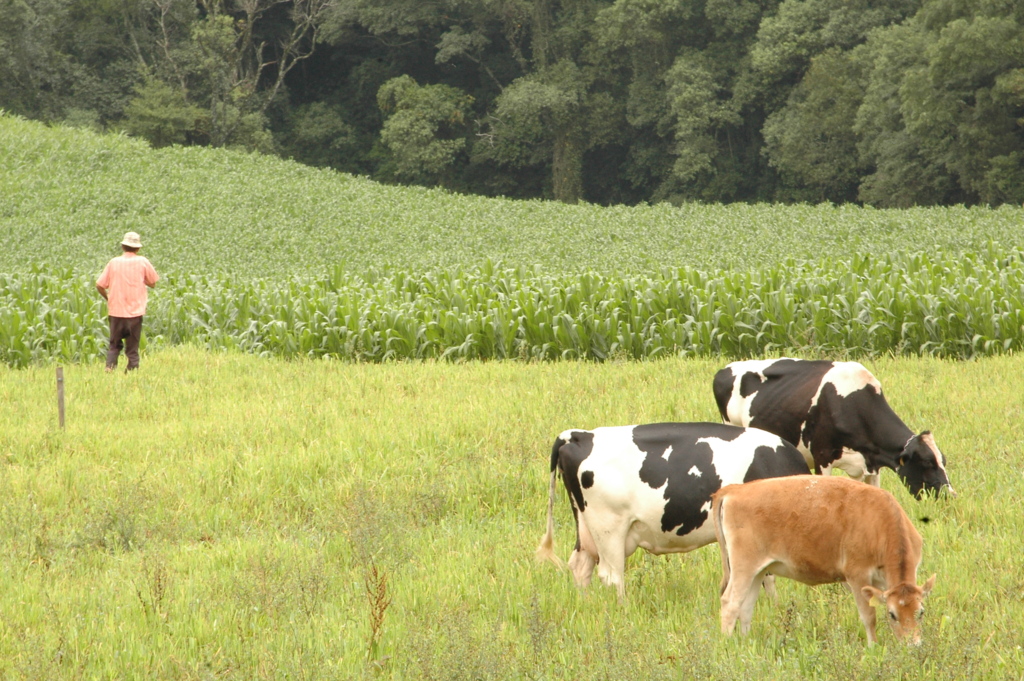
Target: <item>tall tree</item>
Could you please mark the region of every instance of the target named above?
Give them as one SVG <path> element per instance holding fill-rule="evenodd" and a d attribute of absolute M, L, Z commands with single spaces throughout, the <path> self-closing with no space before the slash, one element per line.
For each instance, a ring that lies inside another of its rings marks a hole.
<path fill-rule="evenodd" d="M 875 168 L 860 184 L 860 198 L 873 204 L 899 206 L 950 202 L 1019 203 L 1024 201 L 1024 11 L 1018 3 L 992 3 L 969 0 L 931 0 L 907 23 L 889 26 L 874 33 L 865 47 L 871 66 L 864 101 L 858 112 L 855 126 L 863 158 Z"/>
<path fill-rule="evenodd" d="M 721 201 L 759 198 L 763 193 L 759 179 L 767 170 L 759 152 L 761 147 L 759 114 L 745 119 L 740 114 L 744 102 L 736 97 L 737 82 L 749 67 L 749 52 L 762 20 L 774 11 L 777 1 L 693 0 L 619 0 L 599 17 L 603 45 L 627 67 L 628 93 L 627 119 L 634 128 L 629 175 L 636 176 L 641 162 L 648 166 L 641 175 L 650 181 L 649 198 L 677 200 L 698 199 Z"/>
<path fill-rule="evenodd" d="M 0 0 L 0 106 L 10 112 L 31 117 L 52 118 L 63 109 L 59 94 L 70 74 L 66 63 L 57 46 L 57 37 L 60 22 L 67 13 L 68 2 L 64 0 Z"/>
<path fill-rule="evenodd" d="M 473 98 L 455 88 L 443 84 L 420 86 L 411 77 L 404 75 L 388 81 L 378 91 L 378 105 L 387 116 L 381 132 L 381 141 L 391 151 L 395 177 L 427 184 L 451 185 L 451 165 L 465 148 L 467 131 L 467 115 Z"/>
<path fill-rule="evenodd" d="M 671 177 L 679 146 L 673 141 L 676 116 L 667 91 L 668 74 L 681 50 L 687 48 L 693 51 L 706 45 L 708 29 L 700 3 L 683 0 L 619 0 L 598 14 L 595 20 L 595 30 L 597 63 L 602 79 L 625 107 L 619 124 L 623 129 L 618 135 L 626 149 L 620 180 L 642 189 L 645 196 L 661 198 L 670 193 Z"/>
<path fill-rule="evenodd" d="M 768 116 L 764 126 L 765 150 L 770 164 L 781 173 L 785 185 L 781 191 L 783 198 L 814 202 L 829 201 L 837 203 L 856 200 L 859 181 L 865 169 L 859 159 L 856 135 L 853 130 L 856 114 L 864 95 L 863 74 L 860 66 L 849 53 L 833 48 L 813 58 L 807 72 L 788 97 L 786 106 Z"/>
<path fill-rule="evenodd" d="M 53 122 L 73 120 L 76 124 L 102 125 L 118 118 L 137 78 L 122 47 L 122 32 L 117 30 L 117 9 L 109 2 L 86 3 L 81 0 L 0 0 L 0 108 L 29 117 Z"/>
<path fill-rule="evenodd" d="M 925 51 L 926 63 L 907 73 L 901 89 L 902 110 L 908 131 L 922 141 L 922 153 L 958 177 L 961 188 L 985 203 L 1024 203 L 1024 39 L 1024 10 L 1016 3 L 963 3 L 976 8 L 973 14 L 952 19 L 938 30 L 933 30 Z M 921 18 L 927 22 L 928 12 Z"/>
<path fill-rule="evenodd" d="M 140 31 L 133 38 L 137 58 L 150 84 L 139 89 L 134 105 L 128 111 L 129 130 L 155 129 L 139 120 L 139 111 L 152 116 L 162 110 L 174 118 L 192 107 L 201 107 L 205 112 L 187 133 L 194 138 L 205 139 L 214 146 L 239 145 L 249 148 L 271 150 L 272 142 L 265 115 L 281 90 L 289 71 L 313 53 L 322 19 L 335 0 L 199 0 L 198 8 L 189 0 L 149 0 Z M 165 93 L 153 80 L 172 86 L 181 106 L 168 108 Z"/>
<path fill-rule="evenodd" d="M 904 207 L 936 204 L 965 199 L 962 195 L 958 196 L 955 178 L 941 165 L 922 155 L 922 140 L 906 127 L 902 111 L 901 88 L 905 75 L 925 63 L 924 50 L 928 37 L 919 22 L 911 21 L 874 32 L 864 46 L 858 48 L 858 60 L 864 64 L 865 86 L 863 100 L 856 112 L 853 130 L 856 135 L 859 157 L 866 170 L 861 177 L 858 189 L 858 200 L 880 207 Z"/>
<path fill-rule="evenodd" d="M 0 0 L 0 108 L 35 118 L 125 129 L 158 144 L 212 144 L 273 151 L 307 162 L 397 181 L 442 184 L 458 191 L 605 202 L 708 200 L 858 201 L 889 206 L 959 202 L 1018 203 L 1024 194 L 1024 4 L 999 0 Z"/>
<path fill-rule="evenodd" d="M 497 98 L 489 135 L 493 145 L 489 152 L 497 160 L 514 165 L 531 165 L 550 160 L 553 197 L 561 202 L 576 203 L 582 196 L 582 162 L 585 146 L 584 115 L 588 84 L 584 75 L 573 61 L 564 60 L 515 81 Z"/>
<path fill-rule="evenodd" d="M 592 127 L 588 125 L 612 109 L 608 94 L 593 89 L 595 78 L 594 70 L 587 63 L 587 52 L 593 41 L 591 31 L 596 13 L 606 3 L 595 0 L 531 0 L 529 19 L 529 51 L 531 71 L 506 87 L 496 99 L 486 138 L 493 145 L 484 155 L 515 165 L 526 165 L 550 159 L 552 197 L 559 201 L 575 204 L 583 195 L 583 155 L 588 148 L 604 141 L 603 136 L 597 133 L 603 126 Z"/>
<path fill-rule="evenodd" d="M 891 25 L 913 14 L 920 5 L 920 0 L 782 0 L 776 13 L 764 17 L 760 23 L 755 41 L 750 50 L 750 65 L 737 84 L 737 95 L 745 107 L 760 106 L 770 113 L 784 106 L 787 97 L 806 72 L 813 57 L 831 48 L 847 50 L 865 41 L 869 32 L 877 27 Z"/>

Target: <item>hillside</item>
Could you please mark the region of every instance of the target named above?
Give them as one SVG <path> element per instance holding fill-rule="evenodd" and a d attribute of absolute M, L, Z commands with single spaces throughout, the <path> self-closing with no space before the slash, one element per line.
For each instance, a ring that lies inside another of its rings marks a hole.
<path fill-rule="evenodd" d="M 766 266 L 789 258 L 812 260 L 862 253 L 881 255 L 907 251 L 940 252 L 946 255 L 981 250 L 989 243 L 1009 247 L 1022 241 L 1021 209 L 948 208 L 896 210 L 828 206 L 707 205 L 612 207 L 458 196 L 439 190 L 382 185 L 359 177 L 315 169 L 272 157 L 198 147 L 154 149 L 135 139 L 68 128 L 54 128 L 0 114 L 0 274 L 59 269 L 91 274 L 101 268 L 126 230 L 141 232 L 147 253 L 166 274 L 212 274 L 254 278 L 324 273 L 338 265 L 359 273 L 381 266 L 418 270 L 479 265 L 489 259 L 506 266 L 540 266 L 549 271 L 636 274 L 668 266 L 741 269 Z"/>
<path fill-rule="evenodd" d="M 498 359 L 589 359 L 694 356 L 750 357 L 782 352 L 847 357 L 905 354 L 964 358 L 1018 352 L 1024 347 L 1024 233 L 1021 208 L 981 209 L 947 208 L 892 211 L 830 206 L 700 205 L 605 208 L 460 196 L 431 189 L 395 187 L 268 157 L 195 147 L 154 150 L 125 137 L 51 128 L 0 116 L 0 363 L 18 366 L 57 359 L 76 362 L 100 356 L 105 345 L 105 308 L 92 283 L 127 229 L 141 232 L 145 250 L 164 278 L 147 307 L 146 338 L 157 347 L 186 344 L 260 354 L 382 361 L 399 358 Z"/>

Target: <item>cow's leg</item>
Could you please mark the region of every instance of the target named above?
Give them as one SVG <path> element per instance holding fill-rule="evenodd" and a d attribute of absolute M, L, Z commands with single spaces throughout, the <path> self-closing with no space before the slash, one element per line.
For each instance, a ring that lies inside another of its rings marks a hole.
<path fill-rule="evenodd" d="M 847 579 L 847 585 L 853 593 L 860 617 L 866 631 L 867 637 L 867 646 L 877 644 L 876 623 L 876 612 L 875 607 L 870 604 L 870 596 L 864 592 L 863 587 L 867 586 L 868 582 L 860 580 Z"/>
<path fill-rule="evenodd" d="M 804 442 L 797 442 L 797 450 L 802 454 L 809 469 L 813 473 L 819 473 L 821 472 L 814 458 L 814 456 L 809 447 Z"/>
<path fill-rule="evenodd" d="M 621 601 L 625 599 L 625 587 L 624 576 L 629 524 L 625 519 L 611 512 L 598 515 L 593 512 L 586 514 L 586 526 L 590 531 L 589 535 L 596 546 L 598 576 L 605 585 L 615 587 Z"/>
<path fill-rule="evenodd" d="M 746 635 L 750 629 L 754 608 L 760 592 L 761 585 L 766 574 L 762 571 L 751 582 L 741 604 L 739 616 L 741 633 Z"/>
<path fill-rule="evenodd" d="M 578 587 L 585 588 L 589 586 L 597 559 L 599 555 L 598 550 L 586 524 L 577 515 L 577 542 L 568 563 L 571 572 Z"/>
<path fill-rule="evenodd" d="M 730 556 L 732 564 L 729 579 L 721 597 L 721 630 L 727 635 L 731 635 L 739 618 L 741 626 L 741 633 L 748 633 L 754 605 L 758 596 L 761 582 L 764 575 L 762 569 L 750 569 L 742 564 L 742 559 L 738 560 L 733 552 Z"/>
<path fill-rule="evenodd" d="M 873 474 L 868 470 L 867 459 L 863 454 L 855 450 L 843 446 L 840 452 L 840 457 L 830 463 L 829 469 L 836 468 L 843 471 L 852 479 L 874 485 L 879 487 L 878 475 L 877 471 Z"/>
<path fill-rule="evenodd" d="M 585 551 L 578 549 L 574 549 L 568 562 L 568 566 L 573 575 L 575 582 L 579 588 L 584 589 L 588 587 L 591 581 L 595 563 L 594 559 Z"/>
<path fill-rule="evenodd" d="M 626 553 L 624 543 L 625 539 L 624 532 L 622 537 L 614 536 L 608 537 L 606 543 L 603 547 L 598 565 L 598 576 L 606 586 L 615 586 L 620 602 L 625 600 L 625 586 L 624 577 Z"/>
<path fill-rule="evenodd" d="M 777 594 L 775 586 L 775 576 L 769 573 L 765 573 L 761 583 L 767 595 L 773 603 L 777 603 Z"/>
<path fill-rule="evenodd" d="M 728 578 L 722 590 L 721 598 L 720 623 L 722 633 L 728 636 L 732 634 L 740 611 L 740 602 L 735 602 L 734 591 L 732 583 L 736 573 L 732 573 Z"/>
<path fill-rule="evenodd" d="M 864 477 L 864 482 L 871 485 L 875 487 L 880 487 L 880 471 L 873 472 L 867 472 Z"/>
<path fill-rule="evenodd" d="M 720 596 L 724 593 L 730 577 L 730 562 L 727 541 L 723 541 L 718 530 L 715 536 L 719 538 L 718 542 L 723 570 L 723 577 L 720 584 Z M 766 593 L 774 604 L 777 600 L 775 584 L 775 576 L 769 573 L 765 573 L 761 583 Z"/>

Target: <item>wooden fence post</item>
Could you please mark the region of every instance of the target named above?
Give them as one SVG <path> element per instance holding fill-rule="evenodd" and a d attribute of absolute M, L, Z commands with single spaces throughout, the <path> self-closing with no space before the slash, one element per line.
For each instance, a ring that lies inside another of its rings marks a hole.
<path fill-rule="evenodd" d="M 63 369 L 59 365 L 56 369 L 57 393 L 59 424 L 60 428 L 64 429 L 65 423 L 64 385 Z"/>

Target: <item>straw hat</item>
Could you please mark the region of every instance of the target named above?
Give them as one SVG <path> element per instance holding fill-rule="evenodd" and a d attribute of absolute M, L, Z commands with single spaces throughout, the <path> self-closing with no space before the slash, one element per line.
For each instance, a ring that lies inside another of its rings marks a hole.
<path fill-rule="evenodd" d="M 120 245 L 131 247 L 129 248 L 141 248 L 142 246 L 139 234 L 130 230 L 125 235 Z"/>

